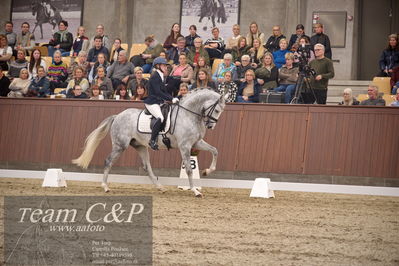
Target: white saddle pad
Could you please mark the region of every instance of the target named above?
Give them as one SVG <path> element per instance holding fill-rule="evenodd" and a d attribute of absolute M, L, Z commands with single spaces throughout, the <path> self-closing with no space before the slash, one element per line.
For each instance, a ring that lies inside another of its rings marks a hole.
<path fill-rule="evenodd" d="M 150 127 L 152 115 L 148 115 L 144 112 L 146 111 L 144 109 L 139 115 L 137 128 L 140 133 L 149 134 L 151 134 L 152 131 Z M 170 127 L 170 123 L 171 109 L 170 109 L 165 119 L 167 119 L 165 127 L 159 134 L 165 134 L 168 132 L 169 132 Z"/>

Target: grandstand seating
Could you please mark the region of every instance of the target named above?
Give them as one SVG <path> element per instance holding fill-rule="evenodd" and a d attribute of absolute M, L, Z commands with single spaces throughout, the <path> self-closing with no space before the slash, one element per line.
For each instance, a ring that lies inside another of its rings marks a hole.
<path fill-rule="evenodd" d="M 145 51 L 145 50 L 147 47 L 145 44 L 141 43 L 133 43 L 131 49 L 130 48 L 130 53 L 129 58 L 130 58 L 135 55 L 138 55 Z"/>
<path fill-rule="evenodd" d="M 373 84 L 379 87 L 379 92 L 383 92 L 385 94 L 390 94 L 391 92 L 391 88 L 390 79 L 392 78 L 388 77 L 374 77 L 373 80 Z"/>
<path fill-rule="evenodd" d="M 216 72 L 218 65 L 223 62 L 223 59 L 214 59 L 212 66 L 212 75 Z"/>
<path fill-rule="evenodd" d="M 38 49 L 41 53 L 42 56 L 48 56 L 48 48 L 45 46 L 35 46 L 34 49 Z"/>

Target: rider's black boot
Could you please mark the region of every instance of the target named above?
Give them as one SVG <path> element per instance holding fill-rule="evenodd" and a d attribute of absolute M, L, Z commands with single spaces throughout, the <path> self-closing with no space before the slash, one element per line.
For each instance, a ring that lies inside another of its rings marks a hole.
<path fill-rule="evenodd" d="M 158 150 L 158 143 L 157 145 L 159 130 L 160 132 L 161 126 L 162 124 L 161 119 L 157 119 L 157 120 L 154 124 L 152 129 L 151 138 L 150 143 L 149 141 L 149 146 L 154 150 Z"/>

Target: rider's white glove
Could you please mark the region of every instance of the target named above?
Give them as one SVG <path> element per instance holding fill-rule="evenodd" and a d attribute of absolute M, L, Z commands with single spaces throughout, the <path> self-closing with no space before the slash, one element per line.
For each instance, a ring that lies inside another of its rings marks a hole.
<path fill-rule="evenodd" d="M 172 101 L 173 104 L 175 104 L 179 102 L 179 99 L 177 98 L 173 98 Z"/>

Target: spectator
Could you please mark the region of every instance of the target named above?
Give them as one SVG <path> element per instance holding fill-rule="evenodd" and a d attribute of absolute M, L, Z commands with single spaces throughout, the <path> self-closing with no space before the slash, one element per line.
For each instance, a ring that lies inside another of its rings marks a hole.
<path fill-rule="evenodd" d="M 298 76 L 299 69 L 298 68 L 293 66 L 294 59 L 294 55 L 291 53 L 286 53 L 285 55 L 285 59 L 286 63 L 283 67 L 279 69 L 279 82 L 280 86 L 274 89 L 274 91 L 281 92 L 285 92 L 285 103 L 290 103 L 293 96 L 295 92 L 296 87 L 296 83 Z"/>
<path fill-rule="evenodd" d="M 395 101 L 391 103 L 391 106 L 395 107 L 399 107 L 399 90 L 396 91 Z"/>
<path fill-rule="evenodd" d="M 247 40 L 247 44 L 249 47 L 253 47 L 253 41 L 257 38 L 260 40 L 262 45 L 265 43 L 265 37 L 264 33 L 261 33 L 256 22 L 252 22 L 249 27 L 249 32 L 246 39 Z"/>
<path fill-rule="evenodd" d="M 100 65 L 97 69 L 97 73 L 96 77 L 93 81 L 93 85 L 97 85 L 101 91 L 105 99 L 111 99 L 114 92 L 111 80 L 107 77 L 106 76 L 106 71 L 105 67 L 101 66 Z"/>
<path fill-rule="evenodd" d="M 316 44 L 314 47 L 315 56 L 315 60 L 311 61 L 308 65 L 315 70 L 316 76 L 311 78 L 311 85 L 315 92 L 316 100 L 318 104 L 326 104 L 328 84 L 328 80 L 334 77 L 334 69 L 332 60 L 324 56 L 325 49 L 324 45 L 320 44 Z"/>
<path fill-rule="evenodd" d="M 75 68 L 73 72 L 73 79 L 70 80 L 66 89 L 67 93 L 67 94 L 71 94 L 73 89 L 76 86 L 74 85 L 79 85 L 80 87 L 85 93 L 89 91 L 88 90 L 90 86 L 88 81 L 84 76 L 84 69 L 81 67 L 79 66 Z"/>
<path fill-rule="evenodd" d="M 205 58 L 200 56 L 198 59 L 198 63 L 195 67 L 193 73 L 193 77 L 191 81 L 191 84 L 194 84 L 196 81 L 198 77 L 198 73 L 201 68 L 205 69 L 206 70 L 209 77 L 212 75 L 210 66 L 206 64 L 206 60 Z"/>
<path fill-rule="evenodd" d="M 13 23 L 11 21 L 7 21 L 5 24 L 5 34 L 7 41 L 8 46 L 10 46 L 12 50 L 13 50 L 16 44 L 17 38 L 17 34 L 13 32 Z"/>
<path fill-rule="evenodd" d="M 171 74 L 170 72 L 170 76 L 175 77 L 173 78 L 178 78 L 181 82 L 190 83 L 192 79 L 193 75 L 193 71 L 192 67 L 188 64 L 187 63 L 187 59 L 185 54 L 183 53 L 181 53 L 179 57 L 179 63 L 178 65 L 174 65 Z"/>
<path fill-rule="evenodd" d="M 70 56 L 71 56 L 75 57 L 79 55 L 80 51 L 82 51 L 86 52 L 86 55 L 88 53 L 90 44 L 89 41 L 88 37 L 85 36 L 85 28 L 82 26 L 80 26 L 77 31 L 77 34 L 72 46 L 71 53 L 70 51 Z"/>
<path fill-rule="evenodd" d="M 9 78 L 5 76 L 3 70 L 1 66 L 0 67 L 0 96 L 5 97 L 7 96 L 10 91 L 9 88 L 10 82 Z"/>
<path fill-rule="evenodd" d="M 92 83 L 93 79 L 95 79 L 97 75 L 97 69 L 100 67 L 104 67 L 105 71 L 105 74 L 107 74 L 107 71 L 110 65 L 105 54 L 101 53 L 99 55 L 98 53 L 97 61 L 91 68 L 89 75 L 89 82 Z"/>
<path fill-rule="evenodd" d="M 34 49 L 31 56 L 30 57 L 30 61 L 28 65 L 29 74 L 29 78 L 30 80 L 36 78 L 37 74 L 37 70 L 39 66 L 42 66 L 45 70 L 47 69 L 47 65 L 44 59 L 42 59 L 40 50 L 36 49 Z"/>
<path fill-rule="evenodd" d="M 74 70 L 78 67 L 81 67 L 83 70 L 83 77 L 87 79 L 88 78 L 88 74 L 90 70 L 90 65 L 88 61 L 87 60 L 87 53 L 83 50 L 79 52 L 77 59 L 73 61 L 68 69 L 68 81 L 67 79 L 68 83 L 73 77 Z"/>
<path fill-rule="evenodd" d="M 315 35 L 312 36 L 310 40 L 311 46 L 312 47 L 314 48 L 316 44 L 320 43 L 321 44 L 325 47 L 325 57 L 332 59 L 332 54 L 330 42 L 329 37 L 325 34 L 323 32 L 323 24 L 319 23 L 318 23 L 314 25 Z"/>
<path fill-rule="evenodd" d="M 50 87 L 50 82 L 46 75 L 46 73 L 45 69 L 41 66 L 40 65 L 37 69 L 37 75 L 31 82 L 26 96 L 29 97 L 45 97 L 51 94 Z"/>
<path fill-rule="evenodd" d="M 30 27 L 29 23 L 27 22 L 23 22 L 21 26 L 21 33 L 18 33 L 16 39 L 16 43 L 15 50 L 23 49 L 24 50 L 26 54 L 31 54 L 29 53 L 33 50 L 35 43 L 35 36 L 29 31 Z"/>
<path fill-rule="evenodd" d="M 57 51 L 54 52 L 54 59 L 52 64 L 48 67 L 48 71 L 47 76 L 49 77 L 50 83 L 50 87 L 51 93 L 53 93 L 55 88 L 66 88 L 68 84 L 66 81 L 68 77 L 67 66 L 62 60 L 61 56 L 61 52 L 57 50 Z"/>
<path fill-rule="evenodd" d="M 200 88 L 208 88 L 212 89 L 216 91 L 216 86 L 215 82 L 213 82 L 207 70 L 203 68 L 199 69 L 196 82 L 192 85 L 191 89 Z"/>
<path fill-rule="evenodd" d="M 123 50 L 119 53 L 118 57 L 118 61 L 115 61 L 108 70 L 107 77 L 111 79 L 112 83 L 114 89 L 118 88 L 119 84 L 123 83 L 126 85 L 128 82 L 130 77 L 134 78 L 133 77 L 134 71 L 134 67 L 132 63 L 127 60 L 126 52 L 127 51 Z"/>
<path fill-rule="evenodd" d="M 87 59 L 91 66 L 93 66 L 97 60 L 98 54 L 102 53 L 107 57 L 105 58 L 109 58 L 109 52 L 107 48 L 103 46 L 102 41 L 102 37 L 100 36 L 96 36 L 94 40 L 94 47 L 90 49 L 88 55 L 88 59 Z"/>
<path fill-rule="evenodd" d="M 184 82 L 182 82 L 179 87 L 178 96 L 176 96 L 180 99 L 187 94 L 188 94 L 188 84 Z"/>
<path fill-rule="evenodd" d="M 122 42 L 121 44 L 121 39 L 117 38 L 116 38 L 113 45 L 113 50 L 112 50 L 110 58 L 111 64 L 115 61 L 117 61 L 118 56 L 120 51 L 124 50 L 121 46 Z"/>
<path fill-rule="evenodd" d="M 233 47 L 232 50 L 233 61 L 234 63 L 237 67 L 241 65 L 241 60 L 243 55 L 245 55 L 249 54 L 249 51 L 247 51 L 251 48 L 247 45 L 247 40 L 245 37 L 241 37 L 238 39 L 237 46 Z"/>
<path fill-rule="evenodd" d="M 25 51 L 21 49 L 17 51 L 17 55 L 16 59 L 9 64 L 8 76 L 12 79 L 20 76 L 20 73 L 21 69 L 26 68 L 28 68 L 28 62 L 25 58 Z"/>
<path fill-rule="evenodd" d="M 379 76 L 386 76 L 391 77 L 392 75 L 393 70 L 397 67 L 399 67 L 399 54 L 398 35 L 396 34 L 392 34 L 388 36 L 388 45 L 386 49 L 381 54 L 379 62 L 380 70 Z"/>
<path fill-rule="evenodd" d="M 150 35 L 145 38 L 145 43 L 147 47 L 145 51 L 141 54 L 136 56 L 133 56 L 130 61 L 136 66 L 141 66 L 143 69 L 144 73 L 151 73 L 152 65 L 154 59 L 160 56 L 161 52 L 164 52 L 164 49 L 160 43 L 154 38 L 154 35 Z"/>
<path fill-rule="evenodd" d="M 245 74 L 248 69 L 254 69 L 251 64 L 251 59 L 249 55 L 243 55 L 241 59 L 241 63 L 238 67 L 237 65 L 237 77 L 238 83 L 244 82 L 245 80 Z"/>
<path fill-rule="evenodd" d="M 90 94 L 90 98 L 88 99 L 94 100 L 98 100 L 103 99 L 105 98 L 100 98 L 101 92 L 100 88 L 98 87 L 100 86 L 94 85 L 92 87 L 91 85 Z"/>
<path fill-rule="evenodd" d="M 261 87 L 257 82 L 255 78 L 255 74 L 253 70 L 249 69 L 245 74 L 245 80 L 240 86 L 238 90 L 237 97 L 237 102 L 246 103 L 258 103 L 259 101 L 259 95 Z"/>
<path fill-rule="evenodd" d="M 255 71 L 257 82 L 262 86 L 262 90 L 266 93 L 266 90 L 271 90 L 277 87 L 278 85 L 278 69 L 275 65 L 273 56 L 270 52 L 266 52 L 263 58 L 262 59 L 262 63 L 260 67 Z"/>
<path fill-rule="evenodd" d="M 96 28 L 96 33 L 93 37 L 90 42 L 90 47 L 93 48 L 94 48 L 95 44 L 95 38 L 96 36 L 100 36 L 102 39 L 102 46 L 104 46 L 109 52 L 111 48 L 111 43 L 109 38 L 104 32 L 104 27 L 102 24 L 98 24 Z"/>
<path fill-rule="evenodd" d="M 249 51 L 248 51 L 251 58 L 251 64 L 253 68 L 257 68 L 258 64 L 260 63 L 261 59 L 266 51 L 265 50 L 263 46 L 261 44 L 261 40 L 257 38 L 253 40 L 253 47 L 250 48 Z"/>
<path fill-rule="evenodd" d="M 189 28 L 189 35 L 185 37 L 186 43 L 186 47 L 190 49 L 194 47 L 194 42 L 196 38 L 200 38 L 200 37 L 197 33 L 197 29 L 196 25 L 191 25 Z"/>
<path fill-rule="evenodd" d="M 240 27 L 238 24 L 234 24 L 232 28 L 233 34 L 234 35 L 227 39 L 226 46 L 226 50 L 225 52 L 231 53 L 233 48 L 238 46 L 238 40 L 242 37 L 240 34 Z"/>
<path fill-rule="evenodd" d="M 270 36 L 265 45 L 265 47 L 269 52 L 273 53 L 281 49 L 280 44 L 281 40 L 286 38 L 281 32 L 280 26 L 273 26 L 272 30 L 273 32 L 274 33 Z M 287 44 L 285 49 L 287 49 L 288 45 L 288 42 Z M 275 56 L 275 61 L 277 61 L 276 58 Z"/>
<path fill-rule="evenodd" d="M 280 39 L 280 41 L 279 45 L 280 49 L 274 52 L 273 51 L 274 62 L 277 67 L 277 68 L 281 68 L 286 62 L 285 61 L 285 54 L 289 52 L 287 49 L 287 46 L 288 44 L 286 39 Z"/>
<path fill-rule="evenodd" d="M 140 67 L 135 67 L 134 70 L 134 76 L 129 82 L 127 88 L 130 94 L 133 95 L 136 93 L 136 90 L 139 85 L 147 88 L 148 82 L 148 80 L 143 77 L 143 69 Z"/>
<path fill-rule="evenodd" d="M 360 105 L 370 105 L 381 106 L 385 106 L 386 104 L 385 100 L 381 97 L 379 95 L 379 89 L 377 86 L 373 85 L 369 85 L 368 90 L 368 94 L 369 98 L 368 99 L 361 102 Z"/>
<path fill-rule="evenodd" d="M 173 48 L 175 48 L 178 46 L 177 43 L 179 37 L 184 37 L 180 32 L 180 26 L 178 23 L 174 23 L 171 28 L 169 36 L 166 39 L 164 43 L 163 48 L 169 51 Z"/>
<path fill-rule="evenodd" d="M 205 62 L 208 66 L 210 63 L 209 55 L 208 53 L 204 48 L 203 44 L 202 39 L 198 37 L 194 41 L 194 46 L 190 48 L 188 55 L 188 63 L 194 67 L 196 67 L 196 66 L 198 63 L 199 58 L 201 57 L 205 58 Z"/>
<path fill-rule="evenodd" d="M 87 99 L 88 97 L 87 95 L 83 90 L 80 85 L 76 84 L 71 90 L 72 90 L 72 92 L 67 94 L 67 98 L 83 99 Z"/>
<path fill-rule="evenodd" d="M 54 34 L 52 39 L 50 40 L 48 48 L 48 52 L 49 56 L 53 57 L 54 51 L 59 50 L 60 51 L 62 56 L 69 56 L 73 43 L 73 35 L 69 32 L 68 31 L 68 23 L 67 21 L 61 20 L 58 24 L 59 31 Z"/>
<path fill-rule="evenodd" d="M 14 97 L 19 98 L 24 97 L 26 93 L 27 94 L 30 83 L 29 78 L 29 73 L 27 69 L 23 68 L 20 72 L 19 78 L 14 78 L 9 87 L 10 92 L 9 92 L 7 96 L 10 97 Z"/>
<path fill-rule="evenodd" d="M 226 102 L 235 102 L 237 96 L 237 92 L 238 88 L 236 83 L 233 81 L 232 80 L 232 73 L 231 71 L 227 71 L 225 74 L 225 81 L 219 84 L 217 89 L 218 93 L 222 95 L 226 95 L 228 92 L 228 97 L 226 100 Z"/>
<path fill-rule="evenodd" d="M 175 65 L 179 64 L 179 55 L 183 53 L 187 55 L 189 52 L 188 48 L 186 48 L 185 43 L 185 38 L 183 37 L 179 37 L 177 41 L 177 46 L 170 49 L 168 53 L 168 60 L 172 60 Z"/>
<path fill-rule="evenodd" d="M 115 95 L 115 99 L 126 100 L 130 100 L 129 93 L 128 95 L 127 89 L 125 84 L 121 83 L 120 83 L 117 88 Z M 120 97 L 117 97 L 118 96 Z"/>
<path fill-rule="evenodd" d="M 354 97 L 353 96 L 352 89 L 350 88 L 345 88 L 343 92 L 343 101 L 338 105 L 347 105 L 345 106 L 354 105 L 358 105 L 361 103 Z"/>
<path fill-rule="evenodd" d="M 299 44 L 299 42 L 300 38 L 305 37 L 307 37 L 310 41 L 310 39 L 306 34 L 305 36 L 304 26 L 302 24 L 298 24 L 296 27 L 296 33 L 291 35 L 290 40 L 288 46 L 288 50 L 291 50 L 294 44 Z"/>
<path fill-rule="evenodd" d="M 223 38 L 219 36 L 219 30 L 217 27 L 213 27 L 215 28 L 212 28 L 212 33 L 213 37 L 205 42 L 205 46 L 204 47 L 208 53 L 211 59 L 212 58 L 222 58 L 222 55 L 225 48 L 225 46 Z"/>
<path fill-rule="evenodd" d="M 0 68 L 1 66 L 2 70 L 7 71 L 8 69 L 8 63 L 13 54 L 12 48 L 7 44 L 7 39 L 5 35 L 1 34 L 0 37 Z"/>
<path fill-rule="evenodd" d="M 148 95 L 148 92 L 146 87 L 141 84 L 139 84 L 136 89 L 132 97 L 132 100 L 135 101 L 142 101 L 146 99 Z"/>
<path fill-rule="evenodd" d="M 397 81 L 394 85 L 392 89 L 392 94 L 395 95 L 396 95 L 396 94 L 398 90 L 399 85 L 399 81 Z"/>
<path fill-rule="evenodd" d="M 218 65 L 217 69 L 213 75 L 212 77 L 213 81 L 217 82 L 219 83 L 224 82 L 224 75 L 226 71 L 231 71 L 233 76 L 233 80 L 236 80 L 237 78 L 236 66 L 232 63 L 232 55 L 227 53 L 227 54 L 224 55 L 224 58 L 223 62 Z"/>

